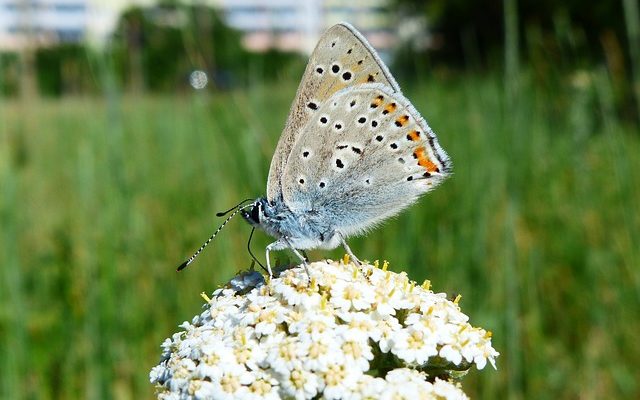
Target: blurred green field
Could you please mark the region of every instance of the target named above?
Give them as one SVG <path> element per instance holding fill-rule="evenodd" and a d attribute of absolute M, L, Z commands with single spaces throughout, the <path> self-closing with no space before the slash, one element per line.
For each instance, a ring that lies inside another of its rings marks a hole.
<path fill-rule="evenodd" d="M 252 87 L 242 91 L 163 97 L 111 96 L 100 98 L 0 102 L 0 398 L 131 399 L 152 398 L 154 389 L 148 382 L 148 370 L 159 360 L 161 342 L 201 309 L 201 291 L 210 292 L 251 263 L 245 247 L 250 228 L 239 218 L 231 223 L 191 268 L 177 275 L 174 268 L 195 250 L 221 222 L 213 215 L 245 198 L 263 195 L 270 159 L 293 96 L 297 77 L 284 84 Z M 361 258 L 390 260 L 392 270 L 406 269 L 413 280 L 432 279 L 434 290 L 463 295 L 461 305 L 473 323 L 493 331 L 495 348 L 501 352 L 497 370 L 472 371 L 462 385 L 471 398 L 554 399 L 640 398 L 638 367 L 640 363 L 640 136 L 638 127 L 621 122 L 614 114 L 607 73 L 592 71 L 565 78 L 557 87 L 544 90 L 524 76 L 509 97 L 500 76 L 432 76 L 404 84 L 407 95 L 430 123 L 454 162 L 455 176 L 415 206 L 367 236 L 352 241 L 351 246 Z M 252 245 L 259 257 L 269 238 L 257 233 Z M 336 252 L 311 251 L 311 258 L 342 256 Z"/>

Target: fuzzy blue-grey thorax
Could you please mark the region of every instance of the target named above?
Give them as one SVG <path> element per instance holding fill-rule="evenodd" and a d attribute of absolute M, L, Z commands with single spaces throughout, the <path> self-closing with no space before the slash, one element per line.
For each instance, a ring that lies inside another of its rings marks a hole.
<path fill-rule="evenodd" d="M 331 248 L 336 246 L 333 239 L 334 233 L 334 228 L 318 220 L 318 213 L 313 210 L 307 210 L 293 211 L 282 202 L 277 200 L 270 202 L 265 198 L 258 198 L 252 206 L 242 211 L 243 218 L 253 226 L 261 229 L 277 239 L 286 238 L 297 249 L 307 249 L 320 247 Z"/>

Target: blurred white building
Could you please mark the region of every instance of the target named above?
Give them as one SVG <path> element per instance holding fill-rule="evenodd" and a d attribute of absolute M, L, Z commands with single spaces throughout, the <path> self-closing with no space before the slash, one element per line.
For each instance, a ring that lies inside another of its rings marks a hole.
<path fill-rule="evenodd" d="M 256 51 L 263 51 L 271 48 L 308 53 L 312 51 L 320 34 L 327 28 L 340 21 L 348 21 L 358 28 L 372 43 L 374 47 L 383 51 L 393 46 L 395 37 L 391 28 L 392 22 L 388 8 L 388 0 L 273 0 L 269 1 L 259 0 L 218 0 L 213 2 L 221 9 L 229 25 L 244 32 L 244 44 L 246 48 Z"/>
<path fill-rule="evenodd" d="M 389 0 L 190 0 L 183 3 L 211 5 L 219 9 L 230 26 L 243 32 L 243 44 L 248 50 L 263 51 L 273 48 L 290 51 L 311 52 L 320 34 L 328 27 L 339 21 L 351 22 L 383 53 L 394 45 L 394 34 L 387 6 Z M 16 50 L 30 43 L 37 46 L 66 42 L 86 41 L 98 45 L 103 44 L 116 25 L 119 14 L 125 7 L 133 5 L 153 5 L 154 0 L 0 0 L 0 50 Z"/>
<path fill-rule="evenodd" d="M 56 1 L 36 0 L 32 1 L 18 0 L 0 0 L 0 46 L 5 49 L 19 48 L 24 45 L 27 37 L 32 37 L 34 41 L 45 43 L 50 41 L 63 42 L 73 42 L 84 39 L 85 35 L 88 16 L 88 9 L 86 0 L 64 0 Z"/>
<path fill-rule="evenodd" d="M 17 50 L 29 44 L 35 46 L 44 46 L 59 43 L 79 42 L 86 41 L 98 44 L 102 43 L 114 29 L 119 14 L 125 6 L 136 4 L 153 4 L 151 0 L 130 1 L 124 0 L 0 0 L 0 50 Z"/>

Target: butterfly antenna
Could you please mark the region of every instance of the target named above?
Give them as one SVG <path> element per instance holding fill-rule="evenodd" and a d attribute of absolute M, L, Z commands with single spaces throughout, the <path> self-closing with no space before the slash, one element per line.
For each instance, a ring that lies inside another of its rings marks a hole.
<path fill-rule="evenodd" d="M 255 227 L 253 227 L 250 234 L 247 245 L 247 249 L 249 253 L 253 260 L 254 261 L 266 272 L 268 273 L 268 271 L 260 262 L 256 257 L 251 250 L 251 246 L 250 248 L 252 238 L 255 230 Z"/>
<path fill-rule="evenodd" d="M 245 203 L 249 201 L 253 201 L 253 199 L 245 199 L 233 207 L 228 210 L 221 212 L 216 213 L 217 218 L 218 217 L 221 217 L 236 209 L 240 207 Z"/>
<path fill-rule="evenodd" d="M 218 228 L 202 246 L 185 262 L 178 266 L 177 270 L 178 272 L 182 270 L 192 263 L 195 259 L 203 250 L 215 237 L 224 227 L 230 220 L 242 210 L 253 205 L 254 204 L 242 206 L 239 205 L 235 207 L 236 209 Z"/>

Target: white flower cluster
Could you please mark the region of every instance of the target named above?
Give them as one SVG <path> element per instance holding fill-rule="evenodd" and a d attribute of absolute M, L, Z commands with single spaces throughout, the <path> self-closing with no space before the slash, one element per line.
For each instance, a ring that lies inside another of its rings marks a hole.
<path fill-rule="evenodd" d="M 447 300 L 445 295 L 432 293 L 427 282 L 419 287 L 403 273 L 394 273 L 375 264 L 358 267 L 345 260 L 316 262 L 308 265 L 309 278 L 301 266 L 288 270 L 266 284 L 258 272 L 249 272 L 233 279 L 229 287 L 217 290 L 200 315 L 181 325 L 184 330 L 163 343 L 162 361 L 150 372 L 150 381 L 157 384 L 159 399 L 412 399 L 464 399 L 468 398 L 452 378 L 460 378 L 473 364 L 480 370 L 489 362 L 494 366 L 498 354 L 492 346 L 490 332 L 471 326 L 455 301 Z"/>

